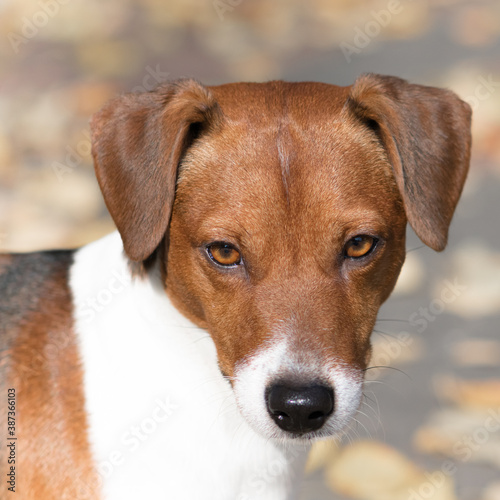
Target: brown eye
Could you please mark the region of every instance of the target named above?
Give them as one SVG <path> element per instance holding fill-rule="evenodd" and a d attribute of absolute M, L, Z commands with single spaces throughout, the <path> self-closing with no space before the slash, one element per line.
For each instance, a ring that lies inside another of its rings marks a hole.
<path fill-rule="evenodd" d="M 217 242 L 212 244 L 207 247 L 207 251 L 210 258 L 218 264 L 224 266 L 234 266 L 240 263 L 241 259 L 240 253 L 231 245 L 226 243 L 221 242 Z"/>
<path fill-rule="evenodd" d="M 344 251 L 346 256 L 354 259 L 363 257 L 370 253 L 376 245 L 378 240 L 373 237 L 365 235 L 361 235 L 355 237 L 348 241 L 345 247 Z"/>

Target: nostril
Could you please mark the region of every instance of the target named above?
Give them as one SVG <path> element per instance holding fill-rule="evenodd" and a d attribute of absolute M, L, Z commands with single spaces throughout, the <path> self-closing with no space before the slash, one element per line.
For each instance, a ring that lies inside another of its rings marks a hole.
<path fill-rule="evenodd" d="M 334 409 L 334 396 L 332 388 L 317 384 L 299 387 L 285 384 L 276 384 L 269 387 L 266 392 L 266 400 L 267 408 L 271 417 L 280 428 L 289 432 L 302 433 L 313 431 L 320 428 Z"/>
<path fill-rule="evenodd" d="M 308 419 L 312 420 L 320 418 L 323 418 L 325 415 L 325 413 L 321 411 L 316 411 L 312 413 L 308 416 Z"/>

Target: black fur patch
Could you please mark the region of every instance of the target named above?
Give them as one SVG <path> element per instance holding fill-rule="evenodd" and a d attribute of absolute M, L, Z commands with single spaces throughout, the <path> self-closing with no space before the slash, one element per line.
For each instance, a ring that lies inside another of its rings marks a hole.
<path fill-rule="evenodd" d="M 12 254 L 0 257 L 0 348 L 6 347 L 2 338 L 11 329 L 22 326 L 23 320 L 30 316 L 32 312 L 37 312 L 40 300 L 50 300 L 52 295 L 55 301 L 61 290 L 61 281 L 65 282 L 66 288 L 65 295 L 68 291 L 67 278 L 69 268 L 73 261 L 74 250 L 59 250 L 55 251 L 38 252 L 22 254 Z M 7 266 L 2 268 L 3 258 L 7 259 Z"/>

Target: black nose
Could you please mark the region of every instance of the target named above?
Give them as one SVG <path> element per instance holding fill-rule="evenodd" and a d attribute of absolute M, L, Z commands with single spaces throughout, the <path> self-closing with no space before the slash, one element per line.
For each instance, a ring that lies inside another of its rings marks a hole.
<path fill-rule="evenodd" d="M 300 433 L 304 433 L 317 430 L 323 425 L 329 415 L 333 412 L 334 406 L 334 397 L 333 390 L 329 387 L 317 384 L 303 387 L 290 386 L 285 384 L 277 384 L 269 387 L 266 394 L 266 402 L 269 413 L 277 425 L 282 429 L 289 432 Z"/>

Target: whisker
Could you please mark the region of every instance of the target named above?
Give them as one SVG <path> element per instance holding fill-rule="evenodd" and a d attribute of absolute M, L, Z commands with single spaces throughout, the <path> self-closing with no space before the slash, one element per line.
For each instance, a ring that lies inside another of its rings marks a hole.
<path fill-rule="evenodd" d="M 377 428 L 382 428 L 380 429 L 384 430 L 380 412 L 380 407 L 377 399 L 375 394 L 372 390 L 371 392 L 372 392 L 375 399 L 374 401 L 369 398 L 366 393 L 363 392 L 364 399 L 362 400 L 362 404 L 370 409 L 373 413 L 376 420 L 377 426 Z M 366 402 L 366 399 L 373 401 L 375 406 L 376 406 L 376 409 Z"/>
<path fill-rule="evenodd" d="M 406 250 L 406 252 L 407 254 L 411 252 L 419 250 L 426 247 L 424 246 L 426 245 L 421 245 L 416 247 L 415 247 L 411 249 Z"/>
<path fill-rule="evenodd" d="M 378 318 L 377 317 L 376 322 L 382 321 L 383 322 L 400 322 L 406 323 L 410 322 L 406 319 L 385 318 Z"/>
<path fill-rule="evenodd" d="M 386 336 L 390 338 L 397 339 L 397 336 L 394 334 L 393 334 L 379 330 L 375 329 L 373 329 L 372 332 L 382 336 Z"/>
<path fill-rule="evenodd" d="M 381 369 L 383 368 L 393 370 L 400 373 L 404 375 L 410 380 L 412 380 L 412 379 L 407 373 L 402 370 L 395 367 L 383 365 L 374 365 L 376 366 L 371 366 L 364 369 L 362 370 L 365 372 L 366 372 L 373 369 Z"/>

